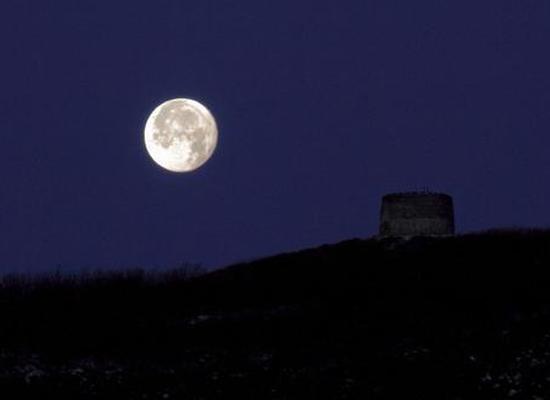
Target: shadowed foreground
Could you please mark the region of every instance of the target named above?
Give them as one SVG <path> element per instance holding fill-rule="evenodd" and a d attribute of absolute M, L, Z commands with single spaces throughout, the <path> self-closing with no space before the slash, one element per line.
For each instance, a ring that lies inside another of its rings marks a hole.
<path fill-rule="evenodd" d="M 420 399 L 550 399 L 550 232 L 534 231 L 530 232 L 495 232 L 441 239 L 419 238 L 409 240 L 353 240 L 330 246 L 268 258 L 191 278 L 179 272 L 154 277 L 141 272 L 29 280 L 18 277 L 5 277 L 0 294 L 0 398 L 111 399 Z"/>

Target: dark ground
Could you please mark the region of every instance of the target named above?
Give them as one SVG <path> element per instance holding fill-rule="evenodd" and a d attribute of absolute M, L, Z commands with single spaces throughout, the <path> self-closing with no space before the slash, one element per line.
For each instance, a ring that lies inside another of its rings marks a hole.
<path fill-rule="evenodd" d="M 13 399 L 268 399 L 525 399 L 540 400 L 550 398 L 550 231 L 508 231 L 444 238 L 417 238 L 410 240 L 355 240 L 247 263 L 192 278 L 183 270 L 164 275 L 150 275 L 140 272 L 41 278 L 5 277 L 0 292 L 0 399 Z"/>

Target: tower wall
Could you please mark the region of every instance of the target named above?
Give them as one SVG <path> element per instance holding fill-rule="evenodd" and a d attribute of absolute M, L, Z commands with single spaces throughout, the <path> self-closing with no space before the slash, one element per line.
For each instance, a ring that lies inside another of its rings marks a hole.
<path fill-rule="evenodd" d="M 454 216 L 454 208 L 452 198 L 448 195 L 440 193 L 420 192 L 411 192 L 409 193 L 401 193 L 389 194 L 383 197 L 382 202 L 380 221 L 380 235 L 387 237 L 395 236 L 400 237 L 404 236 L 453 235 L 455 231 Z"/>

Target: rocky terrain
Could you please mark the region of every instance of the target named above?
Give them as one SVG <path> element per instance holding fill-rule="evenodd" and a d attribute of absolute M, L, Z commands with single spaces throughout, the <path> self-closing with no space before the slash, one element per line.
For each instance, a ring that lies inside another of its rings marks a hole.
<path fill-rule="evenodd" d="M 4 276 L 0 290 L 0 398 L 111 399 L 424 399 L 550 399 L 550 231 L 493 231 L 480 234 L 443 238 L 383 239 L 354 240 L 231 266 L 208 274 L 189 273 L 189 268 L 159 275 L 136 270 L 126 272 L 42 277 Z"/>

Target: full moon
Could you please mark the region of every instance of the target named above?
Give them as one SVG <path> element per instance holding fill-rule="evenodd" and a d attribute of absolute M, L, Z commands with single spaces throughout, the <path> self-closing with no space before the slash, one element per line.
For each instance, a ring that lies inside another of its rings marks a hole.
<path fill-rule="evenodd" d="M 207 108 L 198 102 L 190 99 L 179 98 L 167 101 L 159 105 L 151 114 L 146 123 L 144 134 L 146 149 L 153 160 L 162 167 L 172 172 L 189 172 L 202 166 L 211 156 L 216 148 L 218 137 L 218 131 L 216 122 L 213 116 Z"/>

